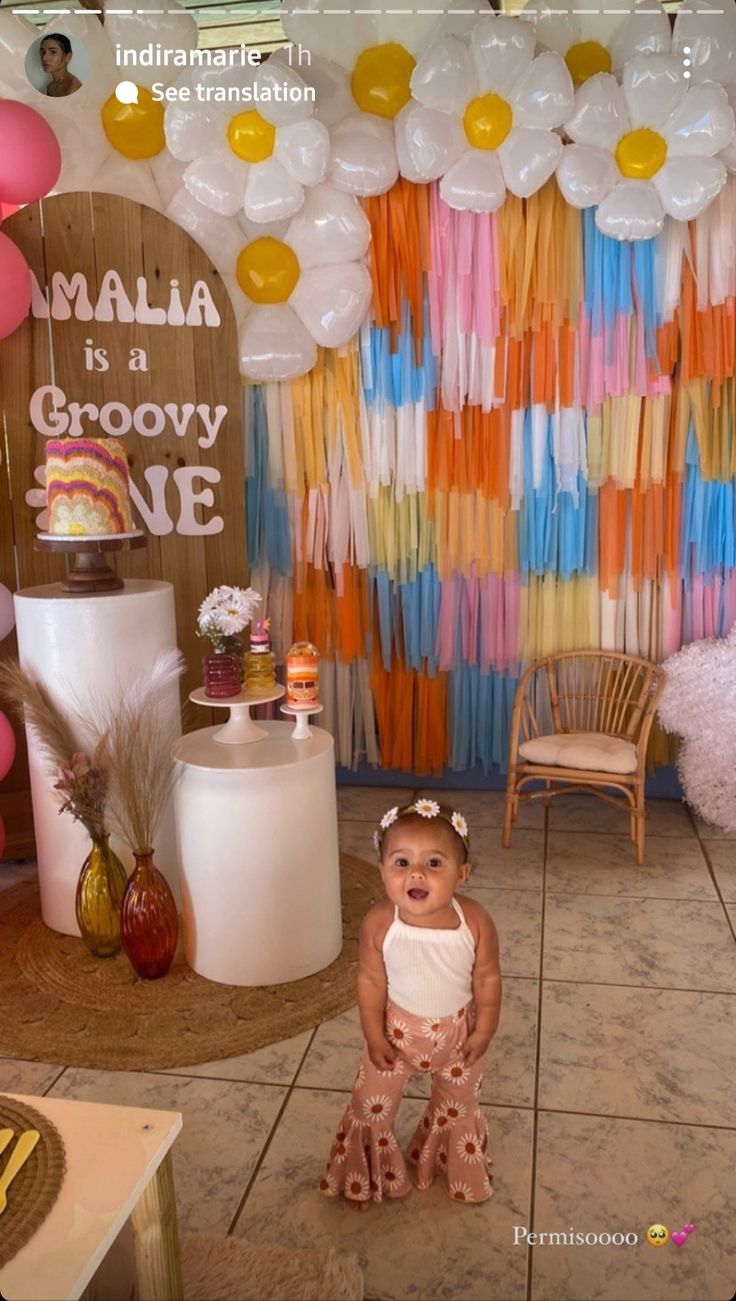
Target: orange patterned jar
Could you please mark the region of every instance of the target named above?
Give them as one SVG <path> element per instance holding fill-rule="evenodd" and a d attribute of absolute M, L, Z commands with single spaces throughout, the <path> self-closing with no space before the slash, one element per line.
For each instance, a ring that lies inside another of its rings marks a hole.
<path fill-rule="evenodd" d="M 306 709 L 319 704 L 319 653 L 314 645 L 306 641 L 301 641 L 294 644 L 288 652 L 286 658 L 286 676 L 287 706 L 298 709 Z"/>

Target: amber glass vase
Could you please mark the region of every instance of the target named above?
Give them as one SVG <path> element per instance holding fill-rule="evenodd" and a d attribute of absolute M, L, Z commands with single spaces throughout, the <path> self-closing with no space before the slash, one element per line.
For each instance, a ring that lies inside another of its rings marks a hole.
<path fill-rule="evenodd" d="M 103 958 L 113 956 L 121 947 L 121 910 L 127 879 L 126 869 L 110 847 L 108 838 L 104 836 L 92 840 L 92 847 L 82 867 L 76 891 L 76 918 L 84 941 L 87 947 L 95 956 Z"/>
<path fill-rule="evenodd" d="M 121 920 L 122 943 L 128 958 L 137 974 L 144 979 L 156 979 L 167 974 L 173 962 L 178 939 L 178 919 L 176 905 L 169 885 L 153 863 L 153 850 L 134 852 L 135 867 L 126 887 L 122 903 Z"/>

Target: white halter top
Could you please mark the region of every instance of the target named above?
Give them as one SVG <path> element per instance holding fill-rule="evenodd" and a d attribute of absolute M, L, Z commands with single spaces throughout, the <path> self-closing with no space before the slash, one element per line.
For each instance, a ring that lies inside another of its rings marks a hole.
<path fill-rule="evenodd" d="M 456 930 L 414 926 L 402 922 L 395 904 L 394 918 L 383 941 L 383 957 L 387 975 L 388 998 L 399 1007 L 417 1016 L 439 1018 L 455 1014 L 468 1003 L 472 996 L 472 976 L 475 960 L 475 941 L 459 904 L 453 897 L 452 904 L 461 921 Z"/>

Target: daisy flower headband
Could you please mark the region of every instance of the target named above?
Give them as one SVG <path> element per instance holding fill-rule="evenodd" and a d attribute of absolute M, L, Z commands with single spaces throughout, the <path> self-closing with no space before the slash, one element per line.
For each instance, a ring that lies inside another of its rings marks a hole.
<path fill-rule="evenodd" d="M 374 832 L 373 841 L 376 852 L 380 857 L 382 846 L 383 835 L 394 822 L 401 818 L 410 814 L 417 814 L 425 819 L 441 818 L 449 824 L 461 839 L 467 852 L 469 851 L 469 836 L 467 822 L 463 815 L 457 811 L 445 811 L 436 800 L 421 798 L 401 808 L 395 806 L 387 811 L 380 820 L 380 830 Z"/>

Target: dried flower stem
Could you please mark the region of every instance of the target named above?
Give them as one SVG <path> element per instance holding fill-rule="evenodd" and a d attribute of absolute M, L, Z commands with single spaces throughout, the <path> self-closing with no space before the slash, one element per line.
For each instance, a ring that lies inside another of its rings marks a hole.
<path fill-rule="evenodd" d="M 157 827 L 175 781 L 175 772 L 171 749 L 179 735 L 180 713 L 178 707 L 172 710 L 171 691 L 186 667 L 179 651 L 160 653 L 151 669 L 134 677 L 112 697 L 98 703 L 99 743 L 110 778 L 109 812 L 111 824 L 131 850 L 138 853 L 151 850 Z"/>

